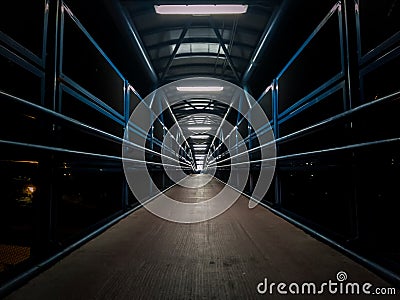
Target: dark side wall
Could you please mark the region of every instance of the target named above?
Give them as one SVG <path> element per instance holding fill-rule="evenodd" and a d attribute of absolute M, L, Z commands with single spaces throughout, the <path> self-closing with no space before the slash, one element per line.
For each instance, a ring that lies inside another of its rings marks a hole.
<path fill-rule="evenodd" d="M 132 107 L 141 99 L 135 90 L 145 95 L 153 88 L 138 62 L 138 58 L 121 37 L 101 1 L 68 1 L 68 6 L 57 0 L 30 1 L 2 2 L 0 12 L 0 70 L 1 74 L 0 91 L 0 252 L 0 295 L 14 284 L 10 280 L 22 274 L 33 275 L 39 263 L 63 252 L 67 247 L 84 238 L 125 212 L 137 206 L 137 202 L 128 191 L 122 167 L 121 147 L 125 124 Z M 131 89 L 129 83 L 135 84 Z"/>

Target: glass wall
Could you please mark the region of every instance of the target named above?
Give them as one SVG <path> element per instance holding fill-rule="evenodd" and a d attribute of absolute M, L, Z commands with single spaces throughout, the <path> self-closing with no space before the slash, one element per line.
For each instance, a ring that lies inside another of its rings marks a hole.
<path fill-rule="evenodd" d="M 76 15 L 62 2 L 52 1 L 24 1 L 3 3 L 0 12 L 0 68 L 2 75 L 0 86 L 0 192 L 0 286 L 74 243 L 126 211 L 138 206 L 138 202 L 127 187 L 121 162 L 121 148 L 125 125 L 130 112 L 141 100 L 140 95 L 131 91 L 135 91 L 83 26 Z"/>

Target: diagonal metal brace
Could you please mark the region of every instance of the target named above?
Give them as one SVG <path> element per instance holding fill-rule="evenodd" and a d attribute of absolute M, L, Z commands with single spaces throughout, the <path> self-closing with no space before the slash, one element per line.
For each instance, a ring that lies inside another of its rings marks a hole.
<path fill-rule="evenodd" d="M 218 27 L 217 29 L 214 22 L 210 17 L 209 20 L 210 25 L 214 31 L 218 41 L 220 45 L 223 50 L 228 63 L 236 79 L 240 82 L 240 78 L 237 72 L 235 67 L 234 67 L 232 59 L 226 47 L 222 37 L 218 29 Z"/>
<path fill-rule="evenodd" d="M 179 38 L 170 57 L 166 67 L 165 67 L 164 71 L 161 76 L 160 81 L 163 81 L 170 68 L 183 41 L 191 24 L 191 21 L 187 22 L 184 28 L 181 33 Z"/>

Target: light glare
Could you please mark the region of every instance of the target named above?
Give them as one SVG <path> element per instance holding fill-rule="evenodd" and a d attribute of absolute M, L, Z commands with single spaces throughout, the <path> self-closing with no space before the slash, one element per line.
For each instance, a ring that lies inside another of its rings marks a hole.
<path fill-rule="evenodd" d="M 180 86 L 176 87 L 178 91 L 183 92 L 219 92 L 223 91 L 223 87 L 221 86 Z"/>
<path fill-rule="evenodd" d="M 209 5 L 198 5 L 154 5 L 154 8 L 157 14 L 174 15 L 178 14 L 179 15 L 204 15 L 225 14 L 242 14 L 247 13 L 248 5 L 233 4 L 215 5 Z"/>
<path fill-rule="evenodd" d="M 208 131 L 212 129 L 211 127 L 188 127 L 188 130 L 195 131 Z"/>
<path fill-rule="evenodd" d="M 211 137 L 208 135 L 194 135 L 190 137 L 193 139 L 208 139 Z"/>

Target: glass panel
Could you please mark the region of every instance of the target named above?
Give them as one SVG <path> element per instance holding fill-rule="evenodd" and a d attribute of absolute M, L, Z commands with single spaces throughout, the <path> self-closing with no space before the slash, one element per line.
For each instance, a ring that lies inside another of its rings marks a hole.
<path fill-rule="evenodd" d="M 124 82 L 106 60 L 73 21 L 72 21 L 66 13 L 65 18 L 65 28 L 63 46 L 63 72 L 69 77 L 98 98 L 122 115 L 124 114 Z"/>
<path fill-rule="evenodd" d="M 4 57 L 0 55 L 0 69 L 2 74 L 0 82 L 0 89 L 5 92 L 32 102 L 37 104 L 41 104 L 41 78 Z"/>
<path fill-rule="evenodd" d="M 400 3 L 396 0 L 380 0 L 380 2 L 364 0 L 359 0 L 360 30 L 361 34 L 362 50 L 363 55 L 376 47 L 394 34 L 400 30 Z"/>
<path fill-rule="evenodd" d="M 343 237 L 350 237 L 352 233 L 352 226 L 351 224 L 353 211 L 351 206 L 353 193 L 352 180 L 350 164 L 347 163 L 351 157 L 351 152 L 344 153 L 342 152 L 332 154 L 301 158 L 293 160 L 281 162 L 281 166 L 277 171 L 281 182 L 282 204 L 283 208 L 298 215 L 302 221 L 314 227 L 329 231 L 334 235 L 340 235 Z"/>
<path fill-rule="evenodd" d="M 358 248 L 366 255 L 396 272 L 400 272 L 400 243 L 398 237 L 398 229 L 400 225 L 398 216 L 399 184 L 398 178 L 400 178 L 400 145 L 398 142 L 360 149 L 355 151 L 357 171 L 357 191 L 359 209 L 360 229 L 360 242 Z"/>
<path fill-rule="evenodd" d="M 19 1 L 2 1 L 0 12 L 0 30 L 35 54 L 40 58 L 42 57 L 43 39 L 44 18 L 45 6 L 46 1 L 42 0 L 41 1 L 21 0 Z"/>
<path fill-rule="evenodd" d="M 283 122 L 280 126 L 280 135 L 283 136 L 302 129 L 315 124 L 328 118 L 344 112 L 344 105 L 343 92 L 344 91 L 340 90 L 323 99 L 287 120 Z"/>
<path fill-rule="evenodd" d="M 334 14 L 305 48 L 300 55 L 286 71 L 279 80 L 279 113 L 281 113 L 336 75 L 341 71 L 341 54 L 339 28 L 338 15 Z"/>
<path fill-rule="evenodd" d="M 122 194 L 124 179 L 121 161 L 111 161 L 75 156 L 64 156 L 58 155 L 57 159 L 54 178 L 56 217 L 55 234 L 58 241 L 67 243 L 72 239 L 86 232 L 94 225 L 122 209 Z"/>
<path fill-rule="evenodd" d="M 363 88 L 363 97 L 365 102 L 369 102 L 385 96 L 391 94 L 391 93 L 400 91 L 399 78 L 398 74 L 400 69 L 400 55 L 398 57 L 392 60 L 385 64 L 381 65 L 376 69 L 367 74 L 362 78 Z"/>
<path fill-rule="evenodd" d="M 77 120 L 112 134 L 118 137 L 123 137 L 123 126 L 104 114 L 79 100 L 67 93 L 63 91 L 62 98 L 61 109 L 62 113 Z"/>
<path fill-rule="evenodd" d="M 259 104 L 263 110 L 267 117 L 270 122 L 271 122 L 273 117 L 272 114 L 272 88 L 268 93 L 264 95 L 262 99 L 260 100 Z"/>
<path fill-rule="evenodd" d="M 18 148 L 2 145 L 2 155 L 0 158 L 0 189 L 1 193 L 0 202 L 0 284 L 10 276 L 19 270 L 20 268 L 29 263 L 29 259 L 32 255 L 31 250 L 33 244 L 34 232 L 34 205 L 38 205 L 40 188 L 39 177 L 39 162 L 38 157 L 33 154 L 36 151 L 25 151 L 25 149 Z"/>

